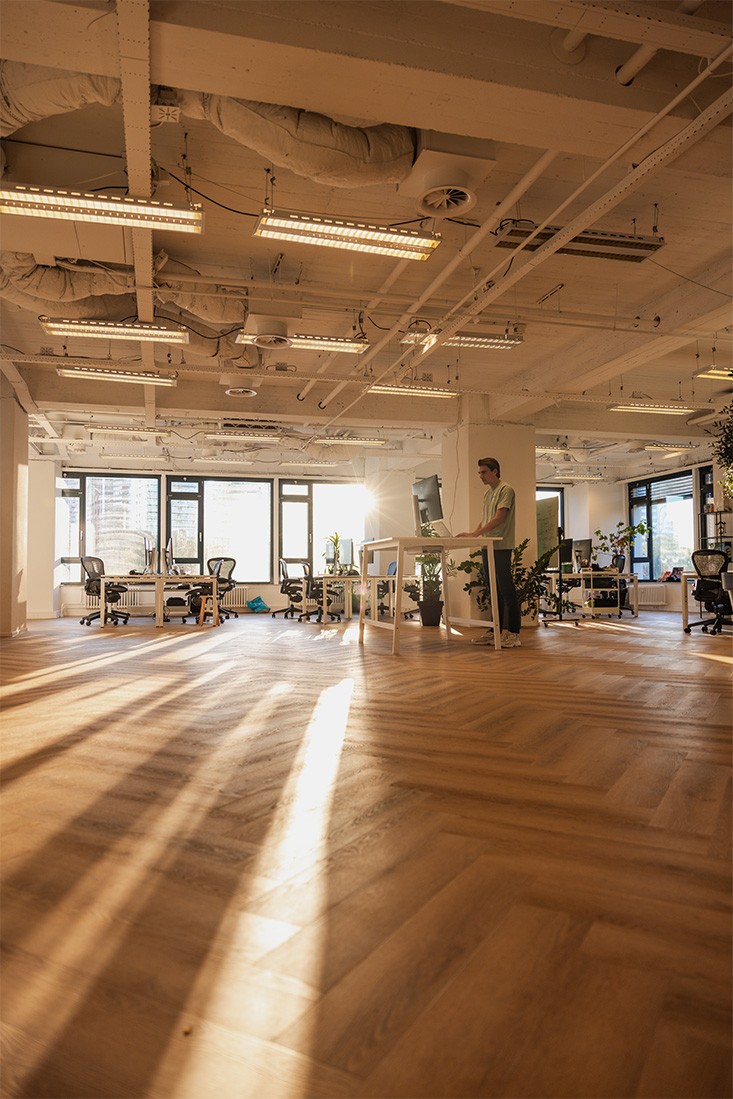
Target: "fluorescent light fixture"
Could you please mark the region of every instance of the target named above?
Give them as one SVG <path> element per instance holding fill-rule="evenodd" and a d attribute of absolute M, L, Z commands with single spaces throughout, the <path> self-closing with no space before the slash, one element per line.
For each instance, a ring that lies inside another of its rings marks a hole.
<path fill-rule="evenodd" d="M 189 340 L 189 333 L 183 326 L 176 326 L 172 328 L 152 323 L 142 322 L 116 322 L 89 320 L 57 319 L 41 315 L 38 319 L 45 331 L 51 335 L 143 341 L 166 342 L 170 344 L 187 344 Z"/>
<path fill-rule="evenodd" d="M 250 466 L 255 463 L 238 457 L 230 456 L 207 457 L 195 456 L 192 460 L 199 462 L 203 462 L 219 464 L 235 464 L 239 466 Z"/>
<path fill-rule="evenodd" d="M 578 234 L 558 250 L 558 254 L 562 254 L 624 261 L 638 263 L 657 252 L 666 242 L 660 235 L 652 237 L 598 230 L 586 229 Z M 534 226 L 516 223 L 495 241 L 495 247 L 513 250 L 534 231 Z M 533 252 L 561 231 L 560 226 L 545 226 L 526 247 L 526 252 Z"/>
<path fill-rule="evenodd" d="M 283 437 L 279 434 L 250 431 L 238 431 L 233 430 L 208 433 L 205 436 L 206 439 L 212 441 L 235 441 L 240 440 L 248 442 L 258 441 L 263 442 L 281 442 Z"/>
<path fill-rule="evenodd" d="M 644 445 L 644 451 L 653 451 L 657 450 L 666 451 L 679 451 L 696 449 L 698 444 L 686 443 L 653 443 Z"/>
<path fill-rule="evenodd" d="M 458 397 L 459 393 L 456 391 L 429 386 L 406 386 L 383 384 L 375 384 L 369 388 L 369 393 L 377 393 L 410 396 L 413 395 L 425 397 L 448 398 Z"/>
<path fill-rule="evenodd" d="M 725 380 L 729 381 L 733 379 L 733 370 L 713 366 L 709 366 L 703 371 L 695 375 L 695 378 L 711 379 L 716 380 Z"/>
<path fill-rule="evenodd" d="M 441 242 L 441 235 L 427 232 L 350 220 L 339 219 L 265 208 L 260 216 L 254 230 L 254 235 L 259 237 L 343 249 L 407 259 L 426 260 Z"/>
<path fill-rule="evenodd" d="M 147 371 L 130 371 L 119 369 L 105 369 L 97 367 L 70 366 L 57 368 L 57 374 L 62 377 L 109 381 L 137 384 L 145 384 L 172 387 L 177 385 L 178 374 L 174 372 L 167 374 L 159 374 Z"/>
<path fill-rule="evenodd" d="M 625 404 L 612 406 L 608 410 L 612 412 L 635 412 L 655 414 L 682 415 L 691 413 L 696 411 L 692 408 L 673 405 L 640 404 Z"/>
<path fill-rule="evenodd" d="M 92 435 L 112 435 L 130 437 L 157 437 L 168 438 L 170 435 L 170 431 L 164 429 L 127 427 L 114 425 L 90 425 L 89 430 Z"/>
<path fill-rule="evenodd" d="M 368 438 L 324 436 L 316 438 L 312 441 L 317 444 L 328 445 L 381 446 L 386 445 L 386 440 L 373 437 Z"/>
<path fill-rule="evenodd" d="M 536 452 L 546 454 L 564 454 L 568 453 L 568 447 L 559 447 L 536 445 L 535 448 Z"/>
<path fill-rule="evenodd" d="M 570 472 L 553 475 L 565 481 L 599 481 L 604 479 L 603 475 L 597 474 L 577 474 Z"/>
<path fill-rule="evenodd" d="M 309 467 L 331 467 L 343 465 L 343 462 L 333 461 L 320 461 L 314 460 L 309 457 L 304 457 L 301 461 L 289 460 L 280 462 L 280 466 L 295 467 L 301 467 L 305 465 Z"/>
<path fill-rule="evenodd" d="M 433 333 L 414 333 L 408 332 L 401 340 L 401 344 L 416 344 L 427 350 L 438 341 L 444 347 L 462 347 L 478 349 L 510 349 L 522 343 L 524 338 L 522 334 L 513 332 L 499 335 L 473 335 L 457 333 L 441 341 L 439 332 Z"/>
<path fill-rule="evenodd" d="M 360 354 L 367 350 L 369 343 L 363 340 L 338 337 L 314 335 L 295 334 L 281 337 L 279 347 L 287 347 L 291 350 L 327 351 Z M 262 346 L 262 334 L 240 332 L 237 336 L 235 342 L 239 344 Z"/>
<path fill-rule="evenodd" d="M 98 195 L 21 185 L 0 185 L 0 213 L 84 222 L 88 222 L 201 234 L 203 228 L 203 211 L 200 205 L 179 208 L 167 203 L 144 199 Z"/>

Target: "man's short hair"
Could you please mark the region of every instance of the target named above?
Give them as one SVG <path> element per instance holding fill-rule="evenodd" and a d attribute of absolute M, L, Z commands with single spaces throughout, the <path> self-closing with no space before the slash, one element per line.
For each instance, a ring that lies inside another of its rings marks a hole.
<path fill-rule="evenodd" d="M 500 464 L 494 457 L 487 457 L 478 459 L 478 465 L 483 466 L 488 468 L 500 476 Z"/>

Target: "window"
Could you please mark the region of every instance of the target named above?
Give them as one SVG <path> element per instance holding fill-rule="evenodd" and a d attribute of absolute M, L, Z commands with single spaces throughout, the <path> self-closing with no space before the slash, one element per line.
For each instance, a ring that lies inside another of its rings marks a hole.
<path fill-rule="evenodd" d="M 268 583 L 272 581 L 272 487 L 270 482 L 259 481 L 206 479 L 203 485 L 203 521 L 204 567 L 209 559 L 220 556 L 227 556 L 236 558 L 235 579 L 249 583 Z M 176 552 L 176 542 L 174 537 L 174 552 Z"/>
<path fill-rule="evenodd" d="M 326 538 L 337 532 L 343 541 L 351 542 L 354 566 L 358 565 L 357 548 L 364 540 L 365 520 L 371 505 L 371 497 L 365 486 L 357 483 L 333 483 L 293 481 L 281 481 L 280 486 L 280 556 L 290 565 L 308 563 L 314 575 L 323 572 L 326 566 Z"/>
<path fill-rule="evenodd" d="M 629 500 L 630 522 L 633 526 L 643 520 L 650 528 L 649 535 L 635 538 L 632 550 L 632 567 L 640 579 L 657 580 L 666 572 L 680 566 L 687 570 L 692 570 L 691 554 L 695 544 L 693 504 L 693 483 L 691 470 L 661 478 L 634 482 L 629 485 Z"/>
<path fill-rule="evenodd" d="M 541 486 L 536 486 L 536 500 L 557 498 L 558 502 L 559 527 L 564 531 L 565 527 L 564 516 L 564 488 L 552 488 Z"/>
<path fill-rule="evenodd" d="M 145 564 L 144 541 L 145 535 L 157 546 L 159 529 L 159 478 L 141 475 L 97 474 L 63 474 L 59 534 L 64 580 L 81 581 L 80 559 L 83 554 L 102 558 L 107 573 L 127 573 L 133 569 L 142 569 Z"/>

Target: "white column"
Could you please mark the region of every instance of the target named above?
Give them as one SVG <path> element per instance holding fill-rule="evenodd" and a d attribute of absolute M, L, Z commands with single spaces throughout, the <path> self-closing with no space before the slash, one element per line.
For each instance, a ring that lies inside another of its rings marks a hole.
<path fill-rule="evenodd" d="M 13 390 L 6 378 L 0 374 L 0 483 L 2 487 L 2 523 L 0 527 L 0 637 L 10 637 L 26 629 L 27 607 L 28 448 L 28 415 L 18 403 Z"/>
<path fill-rule="evenodd" d="M 57 464 L 51 461 L 36 460 L 29 462 L 28 564 L 28 619 L 45 619 L 57 617 L 59 610 L 59 589 L 55 563 L 56 557 L 56 488 L 58 469 Z"/>
<path fill-rule="evenodd" d="M 461 399 L 460 420 L 457 427 L 444 436 L 442 451 L 442 487 L 443 509 L 447 522 L 454 533 L 475 528 L 481 520 L 483 497 L 486 490 L 477 473 L 478 459 L 485 457 L 497 458 L 501 469 L 501 478 L 514 488 L 516 495 L 516 543 L 529 538 L 523 561 L 531 564 L 537 557 L 535 432 L 533 427 L 517 424 L 491 423 L 489 413 L 489 403 L 486 397 L 470 395 Z M 461 590 L 468 577 L 462 572 L 451 579 L 451 600 L 454 616 L 475 619 L 480 617 L 476 608 L 470 606 L 469 597 Z"/>

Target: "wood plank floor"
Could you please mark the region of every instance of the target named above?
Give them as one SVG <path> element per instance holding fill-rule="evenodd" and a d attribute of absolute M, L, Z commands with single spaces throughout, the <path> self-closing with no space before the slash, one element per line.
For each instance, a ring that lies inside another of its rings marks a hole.
<path fill-rule="evenodd" d="M 389 655 L 389 635 L 369 629 L 362 649 L 354 625 L 319 626 L 250 615 L 212 630 L 174 622 L 159 632 L 147 621 L 101 631 L 68 620 L 30 624 L 28 634 L 4 643 L 2 1096 L 180 1099 L 365 1099 L 369 1097 L 722 1097 L 731 1095 L 731 636 L 683 635 L 678 616 L 647 612 L 638 620 L 614 619 L 527 629 L 520 649 L 499 653 L 461 641 L 447 646 L 437 631 L 409 625 L 399 657 Z"/>

